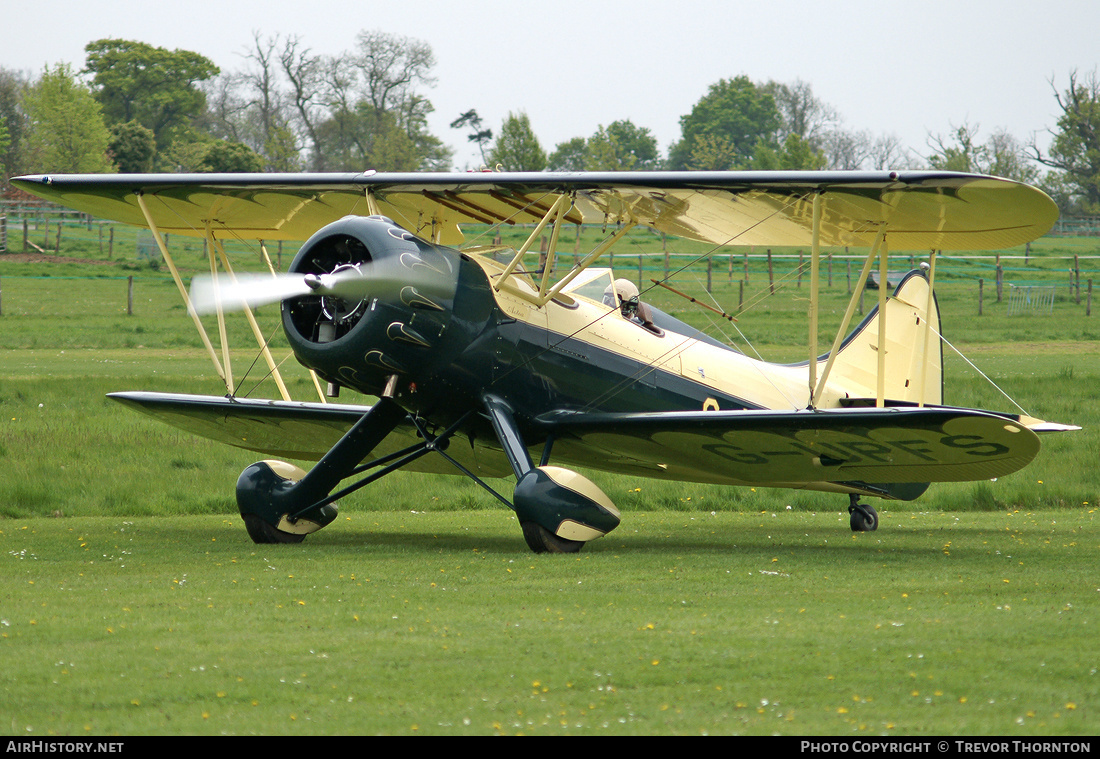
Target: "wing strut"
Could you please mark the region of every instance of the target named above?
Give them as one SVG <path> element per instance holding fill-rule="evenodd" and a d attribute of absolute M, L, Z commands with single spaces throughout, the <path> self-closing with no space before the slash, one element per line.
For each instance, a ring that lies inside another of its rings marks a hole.
<path fill-rule="evenodd" d="M 217 355 L 201 321 L 191 303 L 187 289 L 183 284 L 180 275 L 146 204 L 143 191 L 136 191 L 135 196 L 138 204 L 145 218 L 148 227 L 152 233 L 156 242 L 178 288 L 188 312 L 194 322 L 202 341 L 208 352 L 218 374 L 224 382 L 226 378 L 226 373 L 218 359 Z M 228 389 L 232 393 L 232 386 Z"/>
<path fill-rule="evenodd" d="M 225 374 L 223 378 L 227 387 L 227 391 L 230 395 L 234 395 L 234 381 L 232 373 L 231 359 L 226 329 L 225 316 L 220 299 L 220 289 L 218 285 L 218 273 L 216 253 L 218 242 L 214 239 L 210 227 L 210 219 L 205 223 L 204 234 L 209 252 L 209 267 L 215 295 L 216 315 Z"/>
<path fill-rule="evenodd" d="M 882 235 L 880 249 L 880 271 L 878 297 L 878 320 L 877 378 L 876 407 L 883 408 L 885 404 L 885 372 L 887 327 L 886 318 L 886 306 L 888 286 L 888 247 L 885 235 Z"/>
<path fill-rule="evenodd" d="M 821 395 L 846 334 L 859 302 L 859 298 L 866 284 L 872 264 L 881 247 L 884 247 L 885 237 L 885 230 L 880 230 L 864 263 L 846 311 L 837 332 L 825 366 L 811 398 L 811 408 Z M 817 361 L 816 356 L 811 356 L 810 363 L 812 367 Z"/>
<path fill-rule="evenodd" d="M 570 194 L 561 194 L 549 208 L 531 234 L 499 276 L 493 286 L 498 291 L 502 290 L 540 308 L 559 295 L 570 283 L 579 274 L 611 248 L 638 223 L 632 219 L 624 222 L 621 227 L 573 266 L 567 274 L 553 286 L 548 287 L 556 257 L 556 250 L 561 224 L 565 221 L 570 221 L 569 214 L 573 202 Z M 514 285 L 509 281 L 519 266 L 522 259 L 552 219 L 553 225 L 537 293 Z"/>
<path fill-rule="evenodd" d="M 918 403 L 920 407 L 924 406 L 924 395 L 928 374 L 931 330 L 930 316 L 934 305 L 935 268 L 937 252 L 934 248 L 929 255 L 929 261 L 928 280 L 929 284 L 925 312 L 922 370 L 918 379 Z"/>
<path fill-rule="evenodd" d="M 512 275 L 534 242 L 540 235 L 552 218 L 557 216 L 561 208 L 568 199 L 569 195 L 561 194 L 536 226 L 528 239 L 524 242 L 501 274 L 495 286 L 499 291 L 506 279 Z"/>
<path fill-rule="evenodd" d="M 229 395 L 234 392 L 228 341 L 225 328 L 224 312 L 218 308 L 219 333 L 223 350 L 224 363 L 220 361 L 205 328 L 191 303 L 188 292 L 146 203 L 143 192 L 136 192 L 135 196 L 148 226 L 169 269 L 203 343 L 219 376 L 225 384 Z M 284 400 L 292 400 L 260 329 L 250 308 L 246 306 L 244 311 L 274 380 Z M 220 259 L 226 272 L 235 283 L 236 278 L 221 242 L 215 238 L 208 222 L 203 233 L 209 246 L 209 254 L 211 275 L 216 284 L 218 273 L 217 261 Z M 261 241 L 261 250 L 268 267 L 274 273 L 270 259 Z"/>
<path fill-rule="evenodd" d="M 809 329 L 809 360 L 808 364 L 809 374 L 810 408 L 814 407 L 816 399 L 818 322 L 819 300 L 819 270 L 820 248 L 820 230 L 822 211 L 822 192 L 814 193 L 812 211 L 811 269 L 810 280 Z"/>
<path fill-rule="evenodd" d="M 283 400 L 291 400 L 290 396 L 268 347 L 267 342 L 249 306 L 245 304 L 244 313 L 248 321 L 272 376 L 279 390 Z M 236 284 L 236 277 L 221 242 L 214 237 L 208 224 L 206 233 L 211 245 L 211 263 L 212 273 L 215 268 L 215 251 L 230 279 Z M 224 315 L 219 308 L 218 314 L 220 327 L 223 331 L 224 341 Z M 229 371 L 228 343 L 226 341 L 226 366 Z"/>

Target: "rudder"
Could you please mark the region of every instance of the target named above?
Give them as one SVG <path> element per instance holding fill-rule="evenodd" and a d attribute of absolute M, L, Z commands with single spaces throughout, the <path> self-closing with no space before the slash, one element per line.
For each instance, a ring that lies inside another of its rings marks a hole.
<path fill-rule="evenodd" d="M 915 269 L 906 276 L 887 300 L 885 312 L 886 348 L 884 395 L 886 403 L 941 405 L 943 401 L 943 368 L 940 316 L 935 297 L 923 272 Z M 876 399 L 878 392 L 878 350 L 879 334 L 883 321 L 876 306 L 843 342 L 832 369 L 831 387 L 841 390 L 851 399 Z"/>

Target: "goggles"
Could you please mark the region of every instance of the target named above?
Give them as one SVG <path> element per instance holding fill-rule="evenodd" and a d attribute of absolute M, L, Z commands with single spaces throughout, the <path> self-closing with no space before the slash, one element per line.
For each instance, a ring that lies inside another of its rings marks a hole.
<path fill-rule="evenodd" d="M 635 316 L 638 310 L 639 300 L 637 296 L 627 300 L 620 298 L 620 309 L 623 317 L 628 318 Z"/>

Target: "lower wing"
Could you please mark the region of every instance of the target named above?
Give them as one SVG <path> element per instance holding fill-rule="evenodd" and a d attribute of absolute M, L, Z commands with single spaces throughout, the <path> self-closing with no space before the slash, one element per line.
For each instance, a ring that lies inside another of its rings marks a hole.
<path fill-rule="evenodd" d="M 554 461 L 624 474 L 679 481 L 869 493 L 889 498 L 911 499 L 920 494 L 929 482 L 970 481 L 998 478 L 1021 469 L 1037 455 L 1041 444 L 1034 430 L 1073 429 L 979 410 L 937 407 L 897 407 L 791 411 L 745 411 L 626 413 L 553 412 L 534 419 L 533 430 L 551 442 Z M 368 409 L 364 406 L 239 399 L 211 396 L 133 392 L 110 394 L 112 398 L 171 425 L 220 442 L 270 455 L 309 460 L 319 460 Z M 506 476 L 512 472 L 496 441 L 468 441 L 457 435 L 446 452 L 473 472 L 486 476 Z M 378 458 L 420 441 L 415 426 L 410 422 L 399 426 L 372 454 Z M 455 474 L 455 469 L 441 457 L 425 456 L 406 467 L 413 471 Z"/>
<path fill-rule="evenodd" d="M 925 483 L 992 479 L 1012 473 L 1027 465 L 1040 450 L 1039 438 L 1027 423 L 1016 418 L 975 410 L 924 407 L 779 411 L 683 412 L 616 414 L 561 412 L 539 418 L 554 439 L 554 456 L 605 469 L 668 479 L 729 484 L 873 492 L 888 497 L 911 498 L 923 491 Z"/>

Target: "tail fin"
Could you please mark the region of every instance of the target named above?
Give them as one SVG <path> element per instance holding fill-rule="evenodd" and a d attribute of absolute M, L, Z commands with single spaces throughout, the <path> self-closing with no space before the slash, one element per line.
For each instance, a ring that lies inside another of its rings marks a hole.
<path fill-rule="evenodd" d="M 943 403 L 942 349 L 938 306 L 922 271 L 912 271 L 903 279 L 887 302 L 885 311 L 886 347 L 884 397 L 886 401 L 939 405 Z M 829 383 L 831 388 L 847 394 L 849 400 L 878 398 L 878 352 L 879 334 L 883 321 L 876 306 L 845 340 L 833 366 Z"/>

